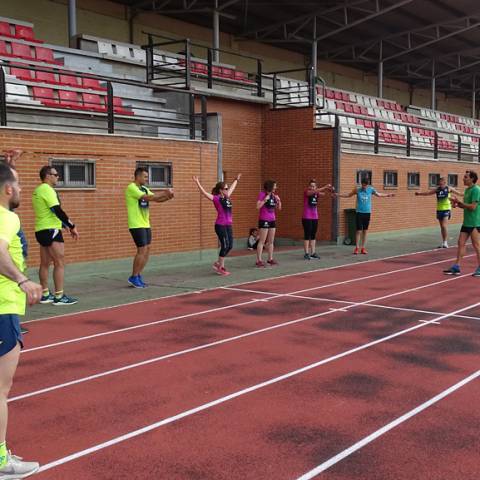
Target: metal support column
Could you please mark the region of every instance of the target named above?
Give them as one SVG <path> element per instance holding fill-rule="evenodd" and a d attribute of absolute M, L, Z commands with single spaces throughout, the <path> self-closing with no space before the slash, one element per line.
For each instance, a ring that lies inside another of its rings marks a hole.
<path fill-rule="evenodd" d="M 213 13 L 213 61 L 217 63 L 220 61 L 220 57 L 218 49 L 220 48 L 220 14 L 218 10 L 218 0 L 215 0 L 215 7 Z"/>
<path fill-rule="evenodd" d="M 6 88 L 5 75 L 4 71 L 2 67 L 0 67 L 0 126 L 7 126 L 7 115 L 6 94 Z"/>
<path fill-rule="evenodd" d="M 472 118 L 476 118 L 476 76 L 474 73 L 472 80 L 472 115 L 471 113 Z"/>
<path fill-rule="evenodd" d="M 432 67 L 431 87 L 431 109 L 434 110 L 436 109 L 436 87 L 435 68 L 435 63 L 433 60 Z"/>
<path fill-rule="evenodd" d="M 68 0 L 68 27 L 69 45 L 72 49 L 77 47 L 75 38 L 77 34 L 77 29 L 76 0 Z"/>
<path fill-rule="evenodd" d="M 318 41 L 316 40 L 317 34 L 317 24 L 316 17 L 314 18 L 313 33 L 313 37 L 311 53 L 311 66 L 313 70 L 314 79 L 317 77 L 318 61 L 317 62 L 318 48 Z"/>
<path fill-rule="evenodd" d="M 383 98 L 383 61 L 380 61 L 378 64 L 378 90 L 377 95 L 379 98 Z"/>

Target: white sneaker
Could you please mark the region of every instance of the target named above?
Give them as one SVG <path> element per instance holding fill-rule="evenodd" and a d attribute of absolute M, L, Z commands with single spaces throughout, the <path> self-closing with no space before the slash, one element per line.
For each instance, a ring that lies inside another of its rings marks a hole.
<path fill-rule="evenodd" d="M 39 463 L 35 462 L 24 462 L 21 457 L 13 455 L 9 451 L 7 458 L 7 463 L 0 468 L 0 480 L 11 480 L 22 479 L 34 474 L 38 471 L 40 467 Z"/>

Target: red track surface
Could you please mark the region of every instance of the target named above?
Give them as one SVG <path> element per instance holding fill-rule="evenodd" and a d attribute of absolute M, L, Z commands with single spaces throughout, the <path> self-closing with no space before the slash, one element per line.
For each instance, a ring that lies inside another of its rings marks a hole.
<path fill-rule="evenodd" d="M 62 463 L 39 474 L 38 479 L 188 479 L 197 480 L 296 479 L 475 372 L 479 367 L 480 337 L 480 307 L 466 308 L 480 301 L 477 277 L 444 277 L 440 270 L 449 264 L 452 251 L 440 251 L 251 283 L 237 287 L 251 292 L 221 289 L 40 321 L 32 323 L 11 396 L 9 445 L 15 452 L 48 465 L 60 459 Z M 331 480 L 477 479 L 480 466 L 478 458 L 480 415 L 478 410 L 479 380 L 474 380 L 322 472 L 318 477 Z M 120 441 L 122 436 L 169 418 L 169 423 Z M 104 373 L 151 359 L 150 363 L 116 372 Z M 262 386 L 265 382 L 291 372 L 292 376 Z M 473 259 L 466 259 L 464 272 L 473 270 Z M 383 308 L 379 305 L 426 311 L 422 312 Z M 180 419 L 170 418 L 201 406 Z M 464 309 L 457 314 L 473 318 L 444 315 Z M 80 451 L 78 458 L 61 460 Z M 100 444 L 94 452 L 82 452 Z M 310 365 L 304 373 L 294 371 Z M 440 323 L 423 323 L 440 318 Z"/>

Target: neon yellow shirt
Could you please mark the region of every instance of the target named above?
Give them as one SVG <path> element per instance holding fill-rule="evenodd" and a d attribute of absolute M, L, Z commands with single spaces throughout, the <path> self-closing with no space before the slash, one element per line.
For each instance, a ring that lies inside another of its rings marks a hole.
<path fill-rule="evenodd" d="M 35 216 L 35 230 L 36 232 L 49 229 L 62 229 L 62 222 L 51 210 L 51 208 L 57 205 L 61 205 L 56 191 L 51 186 L 46 183 L 42 183 L 33 191 L 32 200 Z"/>
<path fill-rule="evenodd" d="M 129 229 L 136 228 L 150 228 L 149 213 L 149 202 L 144 200 L 139 200 L 145 195 L 154 195 L 146 186 L 138 186 L 134 181 L 125 189 L 125 194 L 128 218 L 128 225 Z"/>
<path fill-rule="evenodd" d="M 19 270 L 23 272 L 26 267 L 19 233 L 20 229 L 20 219 L 16 214 L 0 206 L 0 239 L 4 241 L 8 244 L 8 250 L 13 262 Z M 18 286 L 15 282 L 0 274 L 0 314 L 8 314 L 25 315 L 26 295 Z"/>

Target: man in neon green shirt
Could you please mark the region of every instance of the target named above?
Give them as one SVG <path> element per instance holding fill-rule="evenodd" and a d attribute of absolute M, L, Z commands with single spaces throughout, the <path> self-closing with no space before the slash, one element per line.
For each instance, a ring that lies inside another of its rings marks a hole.
<path fill-rule="evenodd" d="M 458 240 L 458 246 L 456 263 L 449 268 L 443 272 L 449 275 L 461 275 L 459 263 L 465 254 L 466 248 L 466 243 L 469 237 L 471 237 L 472 245 L 476 253 L 478 266 L 472 276 L 480 277 L 480 187 L 476 185 L 478 178 L 477 173 L 471 170 L 467 170 L 463 178 L 464 185 L 467 187 L 464 192 L 464 198 L 463 202 L 454 197 L 452 199 L 452 205 L 454 208 L 458 207 L 464 209 L 464 218 L 460 233 Z"/>
<path fill-rule="evenodd" d="M 20 356 L 20 351 L 23 346 L 19 317 L 25 313 L 25 303 L 33 304 L 39 302 L 42 291 L 41 286 L 29 280 L 24 273 L 25 269 L 24 253 L 19 233 L 21 229 L 19 217 L 12 210 L 18 207 L 20 199 L 20 189 L 16 172 L 7 165 L 0 162 L 0 478 L 23 478 L 36 472 L 40 465 L 36 462 L 25 462 L 8 452 L 5 439 L 6 435 L 8 414 L 7 403 L 8 395 Z"/>
<path fill-rule="evenodd" d="M 451 192 L 459 196 L 463 196 L 463 194 L 452 187 L 447 185 L 446 179 L 442 176 L 439 180 L 437 188 L 429 190 L 425 192 L 415 192 L 415 196 L 421 196 L 436 195 L 437 200 L 436 217 L 439 222 L 441 231 L 442 241 L 440 248 L 448 248 L 448 232 L 447 228 L 448 222 L 451 218 Z"/>
<path fill-rule="evenodd" d="M 77 300 L 64 294 L 64 272 L 65 268 L 64 249 L 64 242 L 62 234 L 62 228 L 68 228 L 73 239 L 77 240 L 79 236 L 77 229 L 73 223 L 62 209 L 58 195 L 54 188 L 57 184 L 59 175 L 55 168 L 47 165 L 41 168 L 39 173 L 42 183 L 33 191 L 32 200 L 35 216 L 35 237 L 40 246 L 40 258 L 39 279 L 44 291 L 40 303 L 45 304 L 52 303 L 56 306 L 66 306 L 76 304 Z M 55 289 L 55 295 L 51 294 L 48 286 L 49 266 L 52 261 L 54 265 L 53 272 L 53 277 Z"/>
<path fill-rule="evenodd" d="M 136 288 L 145 288 L 146 286 L 141 275 L 143 270 L 147 264 L 150 252 L 151 236 L 151 231 L 149 215 L 149 206 L 150 202 L 156 202 L 160 203 L 172 199 L 174 195 L 173 189 L 164 190 L 158 194 L 154 194 L 146 185 L 148 182 L 148 169 L 144 167 L 138 167 L 134 173 L 134 182 L 128 185 L 125 191 L 125 195 L 128 219 L 128 226 L 133 239 L 137 248 L 137 252 L 134 258 L 132 271 L 132 275 L 128 279 L 128 283 Z"/>

